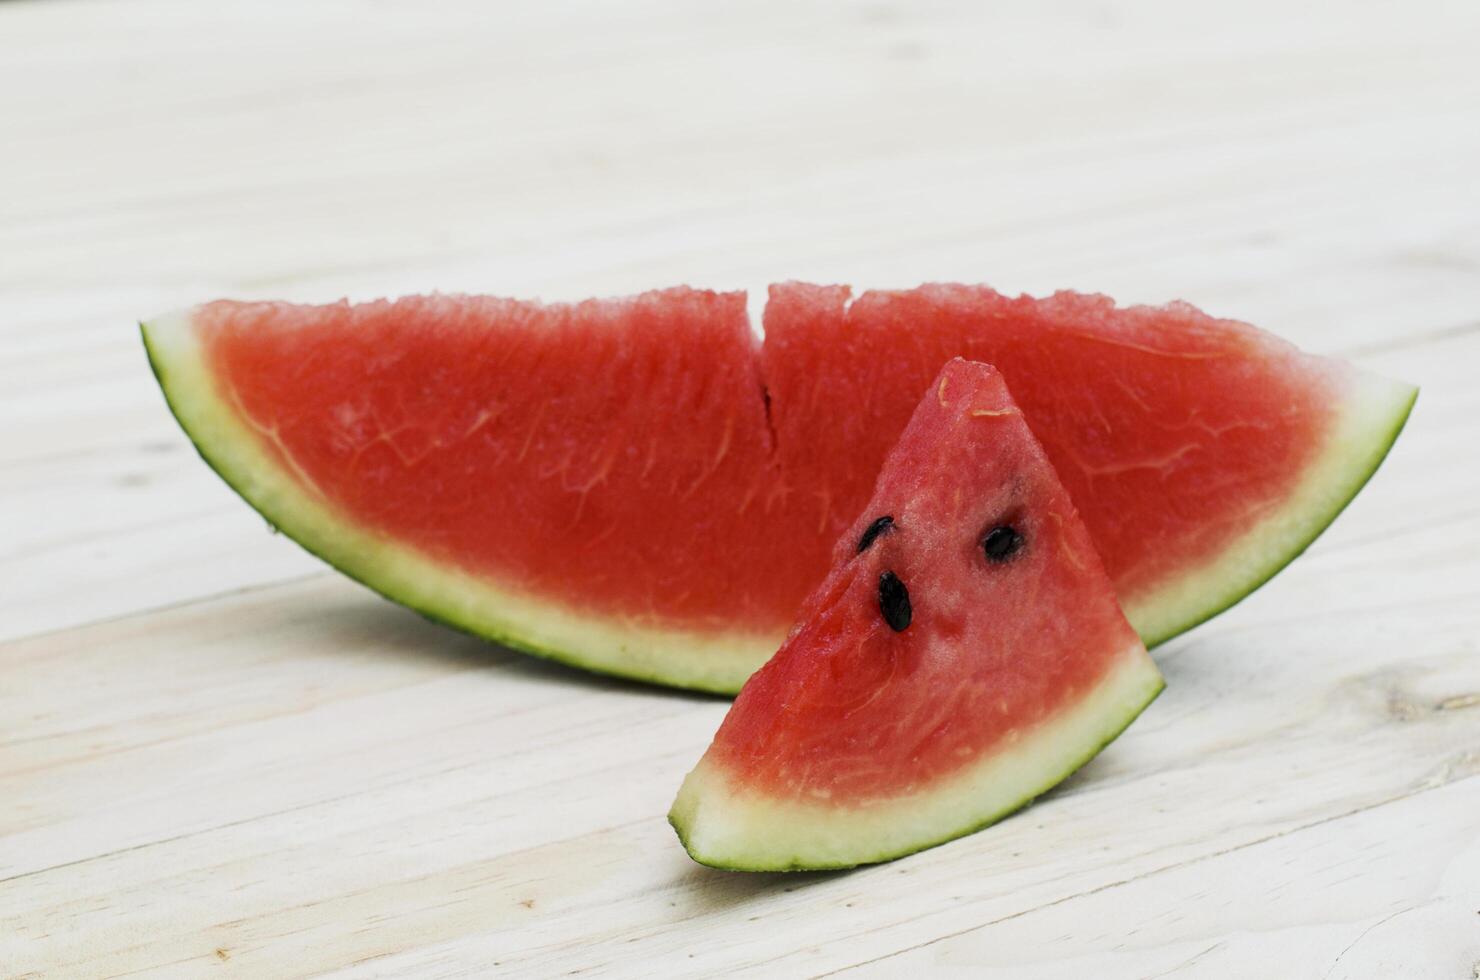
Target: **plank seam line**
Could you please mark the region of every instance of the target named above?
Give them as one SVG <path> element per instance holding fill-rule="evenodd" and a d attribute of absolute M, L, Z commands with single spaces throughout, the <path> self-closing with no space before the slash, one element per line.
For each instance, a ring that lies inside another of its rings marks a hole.
<path fill-rule="evenodd" d="M 872 958 L 815 975 L 814 980 L 837 975 L 923 948 L 948 939 L 953 939 L 995 925 L 1082 898 L 1091 896 L 1159 875 L 1165 872 L 1195 865 L 1308 830 L 1461 784 L 1480 775 L 1474 774 L 1435 786 L 1426 786 L 1353 809 L 1206 854 L 1175 862 L 1117 881 L 1111 882 L 944 935 Z"/>
<path fill-rule="evenodd" d="M 225 505 L 216 505 L 208 509 L 168 515 L 122 526 L 114 525 L 92 531 L 84 531 L 31 543 L 0 556 L 0 562 L 7 563 L 55 551 L 119 537 L 164 526 L 174 526 L 185 522 L 217 517 L 236 512 L 236 508 Z"/>
<path fill-rule="evenodd" d="M 166 614 L 198 605 L 234 598 L 331 577 L 335 573 L 330 568 L 305 574 L 262 582 L 180 600 L 157 606 L 138 608 L 119 614 L 0 639 L 0 651 L 34 641 L 72 632 L 79 632 L 102 626 L 123 623 L 137 618 Z"/>
<path fill-rule="evenodd" d="M 160 846 L 249 824 L 344 801 L 370 793 L 400 787 L 433 777 L 474 767 L 478 761 L 446 767 L 431 773 L 424 773 L 393 780 L 377 786 L 310 801 L 276 810 L 189 831 L 164 838 L 148 841 L 23 872 L 0 879 L 1 886 L 23 879 L 81 865 L 156 846 Z M 559 843 L 613 830 L 622 829 L 655 818 L 647 816 L 636 820 L 588 831 L 553 842 L 548 842 L 503 853 L 500 857 L 517 854 L 553 843 Z M 569 777 L 561 777 L 526 787 L 523 791 L 536 790 L 561 783 Z M 660 721 L 679 716 L 679 711 L 669 715 L 657 716 Z M 664 759 L 680 755 L 674 751 L 658 757 Z M 653 760 L 649 759 L 632 765 L 649 765 Z"/>
<path fill-rule="evenodd" d="M 164 838 L 142 842 L 102 853 L 90 855 L 46 867 L 24 872 L 0 879 L 0 886 L 24 879 L 152 847 L 159 846 L 239 826 L 353 798 L 364 794 L 367 790 L 358 790 L 353 792 L 305 803 L 220 824 L 188 831 Z"/>

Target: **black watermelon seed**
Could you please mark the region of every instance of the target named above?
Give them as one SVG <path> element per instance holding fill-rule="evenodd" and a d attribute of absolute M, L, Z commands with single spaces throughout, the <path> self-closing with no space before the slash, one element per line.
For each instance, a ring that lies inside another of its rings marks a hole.
<path fill-rule="evenodd" d="M 910 625 L 912 618 L 912 609 L 908 591 L 904 583 L 891 571 L 884 571 L 880 577 L 879 584 L 879 601 L 882 617 L 894 632 L 902 632 Z"/>
<path fill-rule="evenodd" d="M 860 539 L 857 549 L 858 554 L 864 552 L 874 541 L 877 537 L 893 528 L 893 519 L 891 515 L 885 515 L 875 519 L 866 529 Z"/>
<path fill-rule="evenodd" d="M 1004 562 L 1013 556 L 1024 545 L 1024 539 L 1015 528 L 1007 525 L 999 525 L 991 529 L 983 539 L 983 548 L 988 560 L 994 562 Z"/>

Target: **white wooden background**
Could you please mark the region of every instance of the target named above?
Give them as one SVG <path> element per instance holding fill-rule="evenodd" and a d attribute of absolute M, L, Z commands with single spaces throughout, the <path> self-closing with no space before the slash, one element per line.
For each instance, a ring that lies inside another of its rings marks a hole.
<path fill-rule="evenodd" d="M 1474 977 L 1480 958 L 1480 342 L 1480 4 L 1200 4 L 1075 0 L 1040 3 L 563 3 L 10 0 L 0 18 L 0 976 L 585 974 L 1050 977 Z M 1158 651 L 1170 688 L 1126 736 L 1056 793 L 994 829 L 897 863 L 844 875 L 725 875 L 689 863 L 663 819 L 672 794 L 725 711 L 725 702 L 591 678 L 436 628 L 340 579 L 265 528 L 192 454 L 151 381 L 133 324 L 138 317 L 219 295 L 320 300 L 436 288 L 566 298 L 677 283 L 756 287 L 787 276 L 890 286 L 953 278 L 1036 292 L 1071 285 L 1142 302 L 1181 297 L 1425 386 L 1409 430 L 1371 487 L 1307 556 L 1235 611 Z"/>

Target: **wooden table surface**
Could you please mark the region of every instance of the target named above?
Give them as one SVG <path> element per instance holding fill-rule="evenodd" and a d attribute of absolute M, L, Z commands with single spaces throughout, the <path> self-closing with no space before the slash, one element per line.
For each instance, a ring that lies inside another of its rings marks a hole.
<path fill-rule="evenodd" d="M 1011 977 L 1473 977 L 1480 959 L 1480 253 L 1480 5 L 1243 3 L 1225 11 L 1171 2 L 752 4 L 269 3 L 26 1 L 0 3 L 0 976 L 716 974 Z M 725 702 L 595 678 L 444 631 L 346 581 L 275 535 L 199 462 L 165 410 L 137 340 L 137 318 L 218 295 L 327 300 L 434 288 L 568 299 L 682 282 L 755 288 L 790 277 L 882 286 L 959 279 L 1036 292 L 1073 285 L 1140 302 L 1181 297 L 1424 387 L 1408 431 L 1367 491 L 1305 557 L 1234 611 L 1157 651 L 1169 689 L 1122 739 L 1050 797 L 988 831 L 892 864 L 845 874 L 725 875 L 690 863 L 663 818 L 674 791 L 726 710 Z"/>

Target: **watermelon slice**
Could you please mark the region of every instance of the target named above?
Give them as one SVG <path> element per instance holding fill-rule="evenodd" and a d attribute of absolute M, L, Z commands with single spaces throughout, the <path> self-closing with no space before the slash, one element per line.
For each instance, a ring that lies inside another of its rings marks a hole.
<path fill-rule="evenodd" d="M 831 572 L 804 603 L 799 622 L 775 656 L 746 683 L 701 762 L 682 786 L 669 817 L 689 853 L 703 864 L 745 870 L 831 869 L 886 860 L 955 838 L 994 821 L 1056 784 L 1117 736 L 1162 689 L 1162 678 L 1126 618 L 1075 507 L 994 368 L 957 359 L 945 365 L 884 462 L 872 498 L 833 549 Z"/>
<path fill-rule="evenodd" d="M 732 694 L 778 646 L 803 599 L 829 568 L 829 546 L 867 500 L 880 464 L 928 381 L 955 354 L 999 365 L 1080 510 L 1133 624 L 1153 644 L 1233 604 L 1301 551 L 1352 497 L 1380 462 L 1409 412 L 1415 390 L 1309 355 L 1247 325 L 1209 318 L 1186 306 L 1118 309 L 1101 296 L 1005 297 L 983 287 L 940 286 L 851 297 L 846 288 L 791 284 L 772 288 L 763 346 L 749 329 L 744 294 L 675 289 L 617 300 L 554 306 L 470 296 L 429 296 L 351 306 L 218 302 L 144 323 L 145 347 L 172 409 L 207 461 L 276 527 L 351 576 L 429 616 L 532 652 L 610 673 Z"/>

